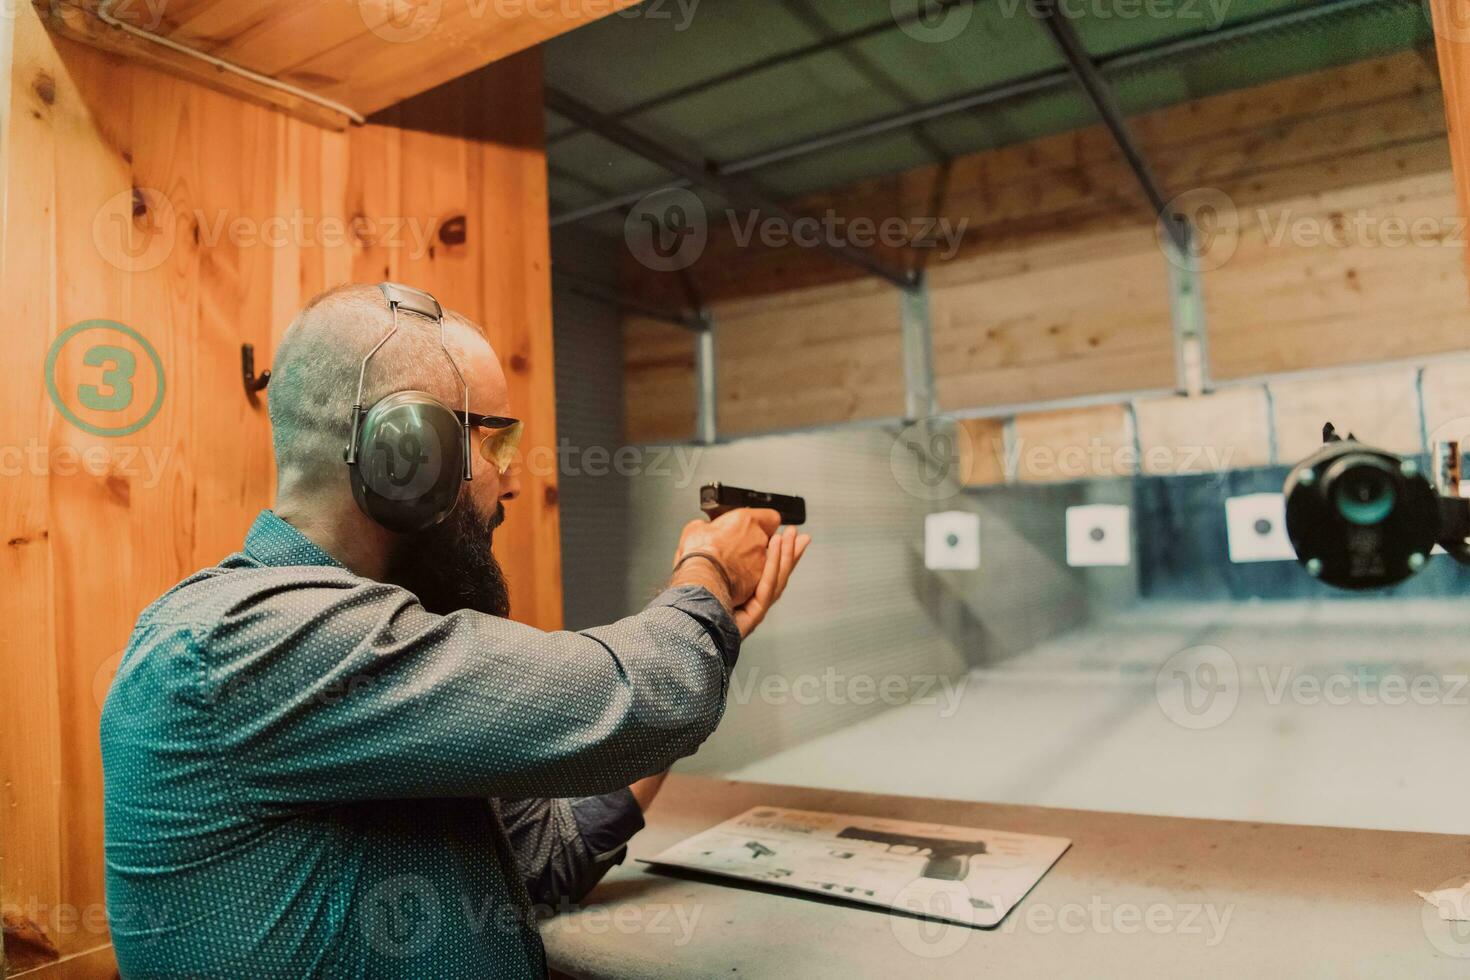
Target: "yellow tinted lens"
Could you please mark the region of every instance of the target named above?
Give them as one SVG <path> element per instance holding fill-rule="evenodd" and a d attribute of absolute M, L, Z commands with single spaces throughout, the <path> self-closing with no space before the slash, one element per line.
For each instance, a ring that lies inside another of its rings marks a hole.
<path fill-rule="evenodd" d="M 493 464 L 502 475 L 506 472 L 513 460 L 522 435 L 523 425 L 518 423 L 503 429 L 491 430 L 481 444 L 481 452 L 485 459 Z"/>

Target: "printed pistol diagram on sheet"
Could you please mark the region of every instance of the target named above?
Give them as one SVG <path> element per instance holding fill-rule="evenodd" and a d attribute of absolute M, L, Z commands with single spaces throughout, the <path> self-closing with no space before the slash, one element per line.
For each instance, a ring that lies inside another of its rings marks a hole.
<path fill-rule="evenodd" d="M 649 863 L 675 866 L 897 909 L 947 921 L 983 927 L 997 925 L 1071 845 L 1068 839 L 944 825 L 758 806 L 663 851 Z"/>

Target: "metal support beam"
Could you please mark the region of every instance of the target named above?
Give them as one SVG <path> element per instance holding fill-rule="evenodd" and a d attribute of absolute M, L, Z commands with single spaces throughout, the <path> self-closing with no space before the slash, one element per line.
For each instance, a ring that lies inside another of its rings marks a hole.
<path fill-rule="evenodd" d="M 621 147 L 668 170 L 694 184 L 715 192 L 740 207 L 755 211 L 763 211 L 793 225 L 798 216 L 752 182 L 744 178 L 713 173 L 705 163 L 689 159 L 558 90 L 547 87 L 545 95 L 548 108 L 580 124 Z M 830 254 L 904 289 L 911 289 L 918 275 L 914 271 L 890 267 L 867 249 L 841 242 L 824 242 L 821 247 Z"/>
<path fill-rule="evenodd" d="M 721 164 L 710 164 L 714 172 L 725 176 L 739 174 L 908 127 L 925 121 L 1035 94 L 1059 91 L 1072 81 L 1071 69 L 1063 67 L 985 86 L 850 125 L 846 125 Z M 1103 75 L 1121 75 L 1199 51 L 1235 43 L 1278 30 L 1351 13 L 1358 9 L 1385 5 L 1385 0 L 1320 0 L 1312 5 L 1278 10 L 1171 41 L 1141 45 L 1093 60 Z M 669 187 L 688 187 L 689 180 L 669 181 L 557 213 L 550 219 L 553 226 L 574 222 L 632 204 L 648 194 Z"/>
<path fill-rule="evenodd" d="M 848 48 L 862 41 L 930 20 L 937 14 L 950 8 L 974 5 L 975 0 L 921 0 L 912 13 L 900 15 L 891 9 L 890 15 L 863 27 L 823 37 L 819 40 L 779 52 L 674 89 L 610 114 L 612 119 L 623 120 L 737 81 L 826 52 Z M 548 146 L 580 133 L 579 129 L 573 128 L 549 135 L 546 141 Z M 792 13 L 798 16 L 808 12 L 802 5 L 793 5 Z"/>
<path fill-rule="evenodd" d="M 700 316 L 704 325 L 696 335 L 695 348 L 696 402 L 696 441 L 703 444 L 714 444 L 717 439 L 717 404 L 714 325 L 713 318 L 706 312 Z"/>
<path fill-rule="evenodd" d="M 873 90 L 901 105 L 913 104 L 913 92 L 894 78 L 869 52 L 860 47 L 845 43 L 838 43 L 831 50 Z M 786 3 L 788 13 L 816 36 L 842 41 L 845 36 L 836 32 L 826 13 L 808 0 Z M 900 17 L 898 0 L 890 0 L 891 23 L 903 20 L 922 24 L 927 18 L 936 16 L 941 9 L 960 5 L 950 0 L 917 0 L 918 13 Z M 912 126 L 909 136 L 922 148 L 930 163 L 943 163 L 954 155 L 920 126 Z M 974 0 L 964 0 L 963 5 L 969 6 Z"/>
<path fill-rule="evenodd" d="M 1186 221 L 1176 226 L 1185 234 L 1186 246 L 1182 252 L 1166 239 L 1162 242 L 1168 261 L 1171 318 L 1175 359 L 1176 388 L 1180 393 L 1195 396 L 1212 390 L 1207 333 L 1198 257 L 1193 252 L 1194 231 Z"/>
<path fill-rule="evenodd" d="M 549 220 L 549 226 L 553 228 L 581 221 L 587 218 L 612 211 L 631 207 L 648 195 L 661 190 L 676 188 L 686 188 L 690 186 L 690 181 L 682 180 L 661 183 L 656 186 L 644 188 L 599 200 L 590 204 L 554 213 Z"/>
<path fill-rule="evenodd" d="M 1058 5 L 1058 0 L 1028 0 L 1029 7 L 1048 32 L 1075 79 L 1109 131 L 1144 193 L 1154 213 L 1178 248 L 1187 252 L 1189 237 L 1182 219 L 1168 213 L 1168 200 L 1128 128 L 1124 114 L 1110 86 L 1076 34 L 1070 20 Z"/>
<path fill-rule="evenodd" d="M 611 287 L 568 273 L 558 271 L 553 274 L 553 286 L 615 308 L 620 312 L 631 313 L 697 331 L 704 329 L 705 318 L 697 312 L 686 312 L 657 306 L 620 295 Z"/>
<path fill-rule="evenodd" d="M 841 127 L 722 164 L 710 163 L 709 172 L 722 177 L 731 177 L 861 139 L 905 128 L 932 119 L 1037 92 L 1055 89 L 1068 82 L 1069 77 L 1064 70 L 1056 70 L 982 88 L 893 113 L 858 124 Z M 554 227 L 627 206 L 656 191 L 673 187 L 690 187 L 691 181 L 683 179 L 644 188 L 553 215 L 549 223 Z"/>
<path fill-rule="evenodd" d="M 1066 83 L 1068 77 L 1064 70 L 1035 73 L 1001 83 L 984 86 L 967 92 L 898 111 L 860 123 L 844 126 L 744 157 L 720 166 L 718 171 L 725 174 L 742 173 L 836 147 L 853 141 L 907 128 L 929 120 L 1057 88 Z"/>
<path fill-rule="evenodd" d="M 900 325 L 905 387 L 905 417 L 911 421 L 937 415 L 939 410 L 935 388 L 928 286 L 921 280 L 916 288 L 899 292 Z"/>
<path fill-rule="evenodd" d="M 623 297 L 607 286 L 564 272 L 555 272 L 553 286 L 612 307 L 622 313 L 632 313 L 689 329 L 695 333 L 696 423 L 695 441 L 712 445 L 717 440 L 717 414 L 714 336 L 714 320 L 709 311 L 703 309 L 690 313 L 658 307 Z"/>

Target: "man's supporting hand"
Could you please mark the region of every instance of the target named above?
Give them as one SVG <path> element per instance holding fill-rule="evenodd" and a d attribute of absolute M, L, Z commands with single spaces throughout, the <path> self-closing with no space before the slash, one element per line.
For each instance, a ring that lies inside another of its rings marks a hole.
<path fill-rule="evenodd" d="M 778 533 L 769 538 L 765 564 L 761 578 L 751 596 L 734 610 L 734 618 L 742 638 L 748 636 L 765 617 L 771 607 L 783 593 L 790 576 L 810 543 L 810 535 L 797 534 L 795 527 L 787 526 L 784 533 Z"/>
<path fill-rule="evenodd" d="M 764 574 L 769 540 L 780 524 L 780 515 L 772 509 L 737 508 L 712 521 L 697 518 L 684 525 L 675 559 L 676 564 L 691 552 L 701 552 L 712 556 L 727 577 L 732 609 L 738 607 L 751 597 Z M 702 564 L 695 558 L 679 567 L 680 572 L 691 565 Z"/>
<path fill-rule="evenodd" d="M 776 534 L 781 519 L 775 510 L 742 508 L 731 511 L 712 521 L 694 520 L 685 525 L 675 559 L 677 571 L 671 584 L 703 584 L 723 602 L 727 600 L 742 637 L 747 636 L 760 623 L 781 593 L 811 539 L 789 527 L 786 534 Z M 711 556 L 711 562 L 695 557 L 679 565 L 679 561 L 695 551 Z"/>

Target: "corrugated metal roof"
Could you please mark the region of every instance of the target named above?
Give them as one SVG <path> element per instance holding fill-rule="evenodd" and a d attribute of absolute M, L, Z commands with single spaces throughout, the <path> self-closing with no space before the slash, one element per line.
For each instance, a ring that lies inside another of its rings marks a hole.
<path fill-rule="evenodd" d="M 683 0 L 653 0 L 559 37 L 545 45 L 547 83 L 693 158 L 727 163 L 812 136 L 987 86 L 1065 68 L 1045 31 L 1027 12 L 1025 0 L 945 0 L 924 19 L 913 19 L 921 0 Z M 1134 113 L 1429 43 L 1433 39 L 1426 8 L 1409 0 L 1061 0 L 1087 50 L 1102 63 L 1125 111 Z M 784 199 L 944 159 L 1092 124 L 1097 117 L 1076 86 L 1069 81 L 1044 91 L 953 114 L 760 168 L 750 175 Z M 660 168 L 548 112 L 552 214 L 659 185 L 669 174 Z M 586 220 L 588 228 L 616 235 L 623 219 L 615 212 Z M 1273 25 L 1230 40 L 1232 33 L 1264 21 Z"/>

